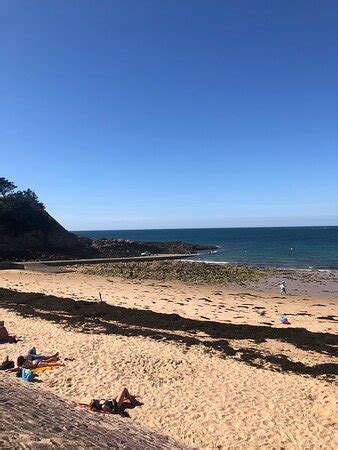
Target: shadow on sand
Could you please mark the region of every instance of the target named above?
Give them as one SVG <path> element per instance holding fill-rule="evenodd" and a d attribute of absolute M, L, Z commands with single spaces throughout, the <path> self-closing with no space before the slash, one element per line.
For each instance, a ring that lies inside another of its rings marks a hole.
<path fill-rule="evenodd" d="M 316 377 L 325 375 L 328 380 L 338 373 L 338 365 L 333 363 L 318 364 L 311 366 L 298 362 L 293 361 L 283 354 L 272 355 L 263 349 L 259 349 L 259 344 L 264 342 L 268 339 L 289 343 L 302 350 L 320 353 L 332 357 L 337 353 L 338 336 L 330 333 L 315 333 L 302 328 L 275 328 L 268 326 L 259 326 L 240 324 L 234 324 L 188 319 L 175 314 L 166 314 L 145 310 L 133 309 L 111 305 L 103 302 L 98 303 L 87 301 L 76 301 L 72 299 L 45 295 L 44 294 L 19 292 L 6 289 L 0 289 L 0 305 L 19 314 L 24 317 L 36 317 L 75 328 L 82 332 L 112 334 L 127 336 L 142 336 L 157 340 L 174 341 L 189 347 L 197 345 L 202 346 L 209 351 L 216 351 L 222 356 L 233 357 L 255 367 L 266 368 L 283 372 L 289 372 Z M 249 340 L 254 341 L 255 347 L 233 348 L 227 340 Z"/>

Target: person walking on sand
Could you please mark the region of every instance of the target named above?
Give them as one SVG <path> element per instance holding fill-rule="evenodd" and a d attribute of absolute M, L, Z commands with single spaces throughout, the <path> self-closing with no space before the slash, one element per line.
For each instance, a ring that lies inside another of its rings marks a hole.
<path fill-rule="evenodd" d="M 284 281 L 279 285 L 280 289 L 280 295 L 286 295 L 286 286 Z"/>

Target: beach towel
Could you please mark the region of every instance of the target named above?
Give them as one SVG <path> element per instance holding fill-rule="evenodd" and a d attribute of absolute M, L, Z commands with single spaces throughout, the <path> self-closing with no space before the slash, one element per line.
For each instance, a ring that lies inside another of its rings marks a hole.
<path fill-rule="evenodd" d="M 81 403 L 76 404 L 80 407 L 85 409 L 89 411 L 90 412 L 104 414 L 113 414 L 112 412 L 104 411 L 100 410 L 102 411 L 93 410 L 91 409 L 89 404 Z"/>
<path fill-rule="evenodd" d="M 33 373 L 38 376 L 38 375 L 42 375 L 41 374 L 55 369 L 61 366 L 54 366 L 54 365 L 52 366 L 39 367 L 32 369 L 32 371 Z"/>
<path fill-rule="evenodd" d="M 6 337 L 0 338 L 0 344 L 11 343 L 17 343 L 18 341 L 15 337 L 11 336 Z"/>

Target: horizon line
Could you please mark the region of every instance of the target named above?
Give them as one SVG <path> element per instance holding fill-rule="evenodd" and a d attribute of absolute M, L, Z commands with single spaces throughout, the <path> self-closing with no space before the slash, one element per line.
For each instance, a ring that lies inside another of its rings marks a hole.
<path fill-rule="evenodd" d="M 271 228 L 333 228 L 338 227 L 338 223 L 337 225 L 306 225 L 272 226 L 243 226 L 221 227 L 199 227 L 167 228 L 146 228 L 114 229 L 92 229 L 72 230 L 68 230 L 71 232 L 96 231 L 151 231 L 174 230 L 192 230 L 215 229 L 240 229 Z"/>

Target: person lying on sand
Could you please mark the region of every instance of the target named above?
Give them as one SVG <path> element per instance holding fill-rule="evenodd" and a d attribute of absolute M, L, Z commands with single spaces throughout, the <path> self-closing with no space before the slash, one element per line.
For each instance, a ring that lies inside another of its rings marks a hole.
<path fill-rule="evenodd" d="M 89 409 L 94 412 L 101 412 L 113 414 L 119 414 L 124 415 L 127 408 L 131 409 L 137 406 L 141 406 L 143 404 L 137 400 L 135 396 L 132 396 L 129 392 L 127 388 L 123 388 L 119 395 L 117 397 L 109 399 L 100 399 L 102 400 L 94 399 L 89 403 Z"/>
<path fill-rule="evenodd" d="M 41 355 L 37 354 L 36 349 L 36 347 L 33 347 L 29 349 L 27 354 L 26 359 L 32 361 L 40 360 L 41 361 L 46 361 L 51 362 L 60 360 L 59 359 L 59 354 L 58 352 L 53 355 L 48 356 L 46 355 Z"/>
<path fill-rule="evenodd" d="M 17 359 L 17 367 L 12 368 L 7 370 L 7 372 L 17 372 L 21 369 L 34 369 L 38 367 L 40 368 L 43 367 L 53 367 L 53 366 L 57 367 L 64 366 L 64 364 L 60 362 L 47 360 L 41 361 L 43 360 L 37 359 L 36 359 L 32 361 L 24 356 L 20 355 Z"/>

